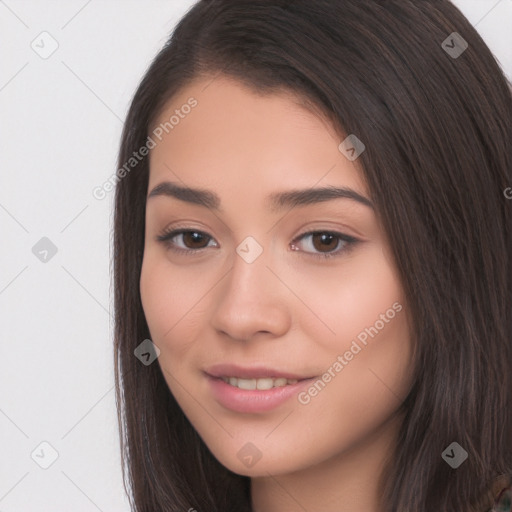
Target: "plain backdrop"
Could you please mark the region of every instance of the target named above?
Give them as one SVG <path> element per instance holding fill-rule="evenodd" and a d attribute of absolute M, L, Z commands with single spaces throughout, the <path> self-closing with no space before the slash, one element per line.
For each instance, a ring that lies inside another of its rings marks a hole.
<path fill-rule="evenodd" d="M 1 52 L 0 84 L 1 156 L 0 219 L 2 243 L 0 266 L 0 512 L 96 512 L 129 512 L 129 507 L 122 486 L 113 377 L 110 237 L 113 193 L 98 201 L 91 191 L 114 173 L 121 129 L 133 92 L 151 60 L 165 42 L 175 24 L 194 2 L 190 0 L 70 0 L 64 1 L 0 0 Z M 483 37 L 508 76 L 512 80 L 512 0 L 454 0 Z"/>

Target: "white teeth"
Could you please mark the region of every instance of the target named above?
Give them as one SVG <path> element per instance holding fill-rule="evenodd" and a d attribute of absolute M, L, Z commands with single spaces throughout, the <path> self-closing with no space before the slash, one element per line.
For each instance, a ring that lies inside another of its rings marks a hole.
<path fill-rule="evenodd" d="M 257 380 L 256 384 L 256 388 L 259 390 L 266 390 L 270 389 L 274 386 L 274 382 L 272 378 L 262 378 Z"/>
<path fill-rule="evenodd" d="M 257 380 L 255 379 L 237 379 L 237 387 L 241 389 L 249 390 L 253 390 L 256 389 Z"/>
<path fill-rule="evenodd" d="M 298 379 L 274 378 L 245 379 L 233 377 L 222 377 L 223 381 L 241 389 L 248 390 L 266 390 L 270 389 L 274 387 L 280 387 L 297 383 Z"/>

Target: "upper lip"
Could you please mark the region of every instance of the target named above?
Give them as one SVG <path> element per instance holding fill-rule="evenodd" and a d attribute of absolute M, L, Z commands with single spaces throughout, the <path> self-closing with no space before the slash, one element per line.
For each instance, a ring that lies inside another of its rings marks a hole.
<path fill-rule="evenodd" d="M 262 378 L 269 377 L 302 380 L 312 378 L 312 376 L 305 376 L 265 366 L 260 366 L 244 367 L 233 364 L 216 364 L 205 369 L 205 372 L 211 376 L 216 378 L 225 377 L 250 378 Z"/>

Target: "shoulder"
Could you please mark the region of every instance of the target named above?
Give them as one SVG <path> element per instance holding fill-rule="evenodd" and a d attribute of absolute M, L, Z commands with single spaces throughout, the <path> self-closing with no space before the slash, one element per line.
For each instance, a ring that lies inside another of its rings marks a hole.
<path fill-rule="evenodd" d="M 494 504 L 492 508 L 489 509 L 485 512 L 512 512 L 512 482 L 509 480 L 506 487 L 501 487 L 498 492 L 495 496 Z"/>

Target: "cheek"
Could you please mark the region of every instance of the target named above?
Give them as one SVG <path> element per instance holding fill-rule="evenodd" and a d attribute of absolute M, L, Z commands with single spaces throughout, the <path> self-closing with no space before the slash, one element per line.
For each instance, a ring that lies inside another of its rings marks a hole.
<path fill-rule="evenodd" d="M 330 370 L 330 374 L 325 376 L 329 390 L 316 404 L 321 404 L 323 400 L 344 403 L 355 411 L 362 406 L 361 415 L 368 414 L 364 406 L 371 396 L 379 396 L 381 401 L 374 404 L 374 411 L 398 405 L 405 397 L 412 379 L 411 370 L 412 345 L 410 339 L 410 329 L 401 285 L 395 270 L 379 245 L 367 245 L 366 250 L 356 253 L 336 270 L 337 276 L 333 279 L 333 269 L 328 273 L 305 274 L 301 287 L 303 296 L 308 296 L 310 306 L 316 315 L 304 315 L 301 324 L 302 330 L 308 333 L 306 337 L 315 341 L 319 362 L 323 362 L 326 373 Z M 317 390 L 312 390 L 312 395 L 316 396 Z M 323 385 L 318 385 L 318 390 L 323 389 Z"/>
<path fill-rule="evenodd" d="M 393 323 L 405 316 L 401 285 L 394 269 L 384 255 L 380 244 L 367 244 L 364 250 L 357 251 L 336 268 L 328 268 L 310 273 L 303 273 L 300 280 L 300 289 L 298 295 L 308 298 L 307 302 L 314 315 L 306 315 L 310 337 L 326 348 L 341 349 L 359 335 L 364 339 L 365 330 L 377 325 L 378 330 L 390 332 Z M 381 314 L 390 322 L 382 323 Z M 316 336 L 312 334 L 316 331 Z"/>
<path fill-rule="evenodd" d="M 203 326 L 208 302 L 208 296 L 215 281 L 209 278 L 205 273 L 193 268 L 179 268 L 170 264 L 164 254 L 157 251 L 147 251 L 144 256 L 141 272 L 140 285 L 140 293 L 142 305 L 152 340 L 161 350 L 159 358 L 160 363 L 174 372 L 177 368 L 172 366 L 180 362 L 196 341 L 200 338 L 198 331 Z"/>
<path fill-rule="evenodd" d="M 172 326 L 175 313 L 175 294 L 171 293 L 171 286 L 165 286 L 165 269 L 156 259 L 146 252 L 143 260 L 140 281 L 140 291 L 141 301 L 147 323 L 153 338 L 160 338 L 165 331 L 165 323 L 168 329 Z"/>
<path fill-rule="evenodd" d="M 377 428 L 397 410 L 409 392 L 413 377 L 411 361 L 412 349 L 410 338 L 410 329 L 401 287 L 398 277 L 380 249 L 375 247 L 365 253 L 361 252 L 342 268 L 334 280 L 332 274 L 320 282 L 303 283 L 305 289 L 316 290 L 309 295 L 323 321 L 336 333 L 318 336 L 318 320 L 303 321 L 302 328 L 308 330 L 308 338 L 315 340 L 316 352 L 325 372 L 300 398 L 302 414 L 307 416 L 320 434 L 315 456 L 322 457 L 357 442 Z M 344 434 L 339 438 L 333 435 L 333 424 Z M 314 418 L 322 418 L 321 424 Z"/>
<path fill-rule="evenodd" d="M 368 337 L 366 345 L 355 339 L 359 348 L 349 350 L 350 341 L 343 340 L 343 349 L 337 350 L 333 348 L 323 376 L 302 395 L 301 399 L 310 418 L 322 417 L 326 424 L 325 435 L 329 440 L 325 445 L 326 452 L 333 446 L 329 443 L 336 443 L 335 438 L 329 436 L 329 428 L 337 424 L 347 434 L 342 443 L 351 444 L 365 436 L 384 422 L 400 407 L 410 390 L 413 380 L 413 370 L 411 362 L 411 350 L 408 327 L 404 308 L 400 313 L 375 335 Z M 345 350 L 350 354 L 350 359 Z"/>
<path fill-rule="evenodd" d="M 154 251 L 145 253 L 142 265 L 140 283 L 140 296 L 147 323 L 153 337 L 161 342 L 172 337 L 173 333 L 179 328 L 180 320 L 197 301 L 200 285 L 198 280 L 193 280 L 182 272 L 176 272 L 162 256 L 156 255 Z"/>

